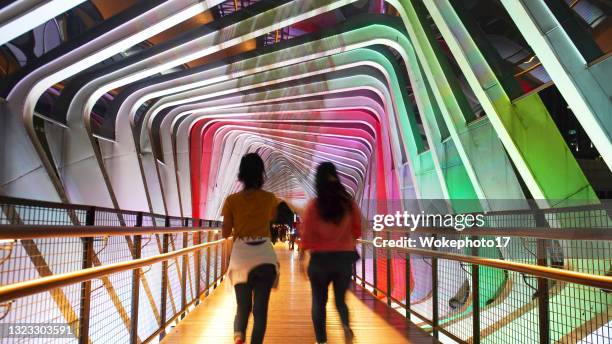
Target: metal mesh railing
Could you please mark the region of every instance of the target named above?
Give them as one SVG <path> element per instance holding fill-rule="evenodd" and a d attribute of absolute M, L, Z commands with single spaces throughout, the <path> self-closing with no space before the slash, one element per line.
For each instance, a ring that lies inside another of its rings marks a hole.
<path fill-rule="evenodd" d="M 117 342 L 141 343 L 155 341 L 163 335 L 166 327 L 181 316 L 211 288 L 216 286 L 225 272 L 228 247 L 219 241 L 214 246 L 188 251 L 199 243 L 216 241 L 220 237 L 216 229 L 221 222 L 188 218 L 167 217 L 162 215 L 84 206 L 39 202 L 1 197 L 0 205 L 0 294 L 12 287 L 42 280 L 48 276 L 57 275 L 69 277 L 99 267 L 111 267 L 144 259 L 156 259 L 165 252 L 177 252 L 175 257 L 131 269 L 118 270 L 101 276 L 9 299 L 0 302 L 0 326 L 3 330 L 13 325 L 38 326 L 56 324 L 69 327 L 71 335 L 44 337 L 34 335 L 2 337 L 2 343 L 44 342 L 49 343 L 61 342 L 98 343 Z M 213 277 L 209 282 L 202 279 L 208 273 Z M 189 250 L 181 255 L 179 250 Z"/>
<path fill-rule="evenodd" d="M 609 343 L 612 339 L 612 286 L 599 288 L 573 280 L 552 278 L 518 269 L 510 263 L 524 264 L 560 274 L 565 271 L 596 276 L 612 276 L 612 239 L 610 210 L 604 206 L 589 206 L 558 209 L 486 213 L 484 227 L 460 232 L 453 229 L 437 228 L 419 228 L 412 232 L 402 229 L 390 229 L 377 232 L 365 228 L 358 249 L 362 258 L 354 268 L 356 281 L 417 324 L 437 337 L 444 336 L 460 343 L 518 343 L 545 343 Z M 496 244 L 491 246 L 463 248 L 420 246 L 420 238 L 479 241 Z M 411 248 L 397 247 L 379 247 L 383 239 L 397 240 L 402 238 L 413 238 L 417 244 Z M 507 264 L 507 268 L 471 262 L 469 257 L 482 258 Z"/>

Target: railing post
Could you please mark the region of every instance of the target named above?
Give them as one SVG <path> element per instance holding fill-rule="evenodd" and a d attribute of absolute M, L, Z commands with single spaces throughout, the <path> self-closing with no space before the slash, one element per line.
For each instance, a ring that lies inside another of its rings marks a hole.
<path fill-rule="evenodd" d="M 372 250 L 373 274 L 373 295 L 378 295 L 378 285 L 377 280 L 378 282 L 377 273 L 377 253 L 376 248 L 373 244 L 372 246 Z M 376 235 L 375 233 L 372 235 Z"/>
<path fill-rule="evenodd" d="M 221 282 L 223 278 L 223 268 L 225 260 L 225 242 L 224 242 L 217 246 L 220 246 L 220 254 L 219 252 L 220 259 L 218 259 L 220 262 L 218 268 L 218 277 Z M 218 235 L 217 237 L 217 241 L 219 239 Z"/>
<path fill-rule="evenodd" d="M 391 301 L 392 295 L 392 267 L 391 260 L 392 254 L 391 249 L 387 248 L 386 249 L 386 271 L 387 293 L 387 305 L 390 307 L 392 303 L 392 299 Z M 391 230 L 387 230 L 387 240 L 391 240 Z"/>
<path fill-rule="evenodd" d="M 410 286 L 411 272 L 410 259 L 410 255 L 407 251 L 405 259 L 405 302 L 406 316 L 409 320 L 410 319 L 411 311 Z"/>
<path fill-rule="evenodd" d="M 362 268 L 361 271 L 361 286 L 365 288 L 366 284 L 365 285 L 366 275 L 366 261 L 367 253 L 366 246 L 365 242 L 362 242 L 361 245 L 362 258 L 361 263 Z"/>
<path fill-rule="evenodd" d="M 80 322 L 79 327 L 79 344 L 85 344 L 89 343 L 89 325 L 91 305 L 91 280 L 81 283 L 81 301 L 79 318 Z M 86 269 L 93 266 L 93 256 L 94 252 L 93 243 L 93 237 L 87 237 L 82 239 L 83 250 L 82 259 L 82 269 Z M 86 214 L 86 226 L 92 226 L 95 224 L 95 207 L 91 207 Z"/>
<path fill-rule="evenodd" d="M 220 280 L 223 281 L 226 262 L 227 248 L 227 243 L 225 240 L 221 245 L 221 257 L 220 276 Z"/>
<path fill-rule="evenodd" d="M 539 331 L 540 343 L 550 343 L 550 333 L 549 296 L 549 289 L 548 280 L 544 278 L 538 277 L 537 282 L 538 307 L 539 315 Z M 537 239 L 537 265 L 547 266 L 547 245 L 548 241 L 544 239 Z"/>
<path fill-rule="evenodd" d="M 130 344 L 138 344 L 138 330 L 139 308 L 139 300 L 140 282 L 141 268 L 132 270 L 132 293 L 130 337 Z M 141 235 L 134 235 L 133 242 L 133 259 L 137 259 L 141 258 L 142 252 L 142 239 Z M 136 220 L 136 227 L 142 227 L 143 217 L 142 212 L 138 212 Z"/>
<path fill-rule="evenodd" d="M 184 254 L 181 259 L 182 263 L 181 280 L 182 280 L 181 297 L 181 311 L 185 310 L 187 303 L 187 270 L 189 267 L 189 259 L 188 254 Z M 186 248 L 188 245 L 188 239 L 189 239 L 187 230 L 183 234 L 183 248 Z M 182 312 L 181 319 L 185 316 Z"/>
<path fill-rule="evenodd" d="M 195 279 L 195 288 L 196 290 L 195 295 L 197 295 L 196 305 L 199 304 L 199 299 L 201 295 L 200 293 L 201 285 L 201 279 L 200 281 L 201 273 L 201 250 L 195 251 L 194 257 L 195 269 L 194 273 Z M 194 245 L 197 245 L 201 243 L 201 225 L 202 223 L 200 219 L 198 222 L 194 221 L 192 225 L 195 227 L 199 227 L 200 230 L 194 233 Z"/>
<path fill-rule="evenodd" d="M 549 301 L 549 285 L 547 279 L 539 277 L 537 281 L 538 313 L 539 311 L 539 331 L 540 343 L 550 343 L 550 324 Z M 549 242 L 548 240 L 538 238 L 536 251 L 537 265 L 546 266 L 548 265 L 547 260 L 548 254 L 547 254 Z M 535 223 L 537 227 L 548 227 L 547 221 L 542 211 L 538 209 L 536 205 L 534 205 L 535 211 Z"/>
<path fill-rule="evenodd" d="M 431 257 L 432 281 L 432 312 L 433 332 L 433 336 L 437 341 L 439 337 L 439 330 L 438 332 L 439 324 L 439 312 L 438 314 L 439 306 L 438 279 L 438 262 L 436 257 Z M 434 240 L 437 237 L 433 234 Z M 435 250 L 435 247 L 432 247 L 432 250 Z"/>
<path fill-rule="evenodd" d="M 207 297 L 209 294 L 210 283 L 211 269 L 211 251 L 212 251 L 210 246 L 209 246 L 205 249 L 207 250 L 206 257 L 206 290 L 205 290 Z M 213 237 L 213 235 L 212 231 L 208 231 L 207 234 L 207 243 L 211 242 Z"/>
<path fill-rule="evenodd" d="M 161 283 L 160 314 L 161 326 L 164 327 L 166 322 L 167 302 L 168 276 L 168 261 L 164 260 L 162 263 L 162 268 L 161 275 L 162 279 Z M 169 245 L 169 233 L 164 233 L 162 237 L 162 253 L 167 253 Z M 170 227 L 170 220 L 168 216 L 166 216 L 165 221 L 165 227 Z M 165 335 L 165 330 L 160 331 L 160 342 Z"/>
<path fill-rule="evenodd" d="M 218 270 L 218 265 L 219 249 L 219 245 L 217 244 L 215 245 L 214 264 L 214 280 L 213 278 L 214 284 L 214 288 L 218 287 L 217 286 Z M 218 240 L 219 237 L 217 232 L 214 236 L 214 241 Z"/>
<path fill-rule="evenodd" d="M 479 274 L 479 266 L 476 264 L 472 264 L 472 272 L 471 276 L 472 288 L 472 306 L 473 310 L 472 315 L 473 328 L 472 341 L 473 344 L 480 344 L 480 301 Z M 472 247 L 472 255 L 478 256 L 478 247 Z M 477 237 L 472 235 L 472 240 L 476 241 Z"/>

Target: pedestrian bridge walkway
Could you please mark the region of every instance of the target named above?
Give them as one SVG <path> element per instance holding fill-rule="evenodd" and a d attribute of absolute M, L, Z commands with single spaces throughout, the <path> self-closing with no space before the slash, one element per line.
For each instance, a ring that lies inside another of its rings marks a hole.
<path fill-rule="evenodd" d="M 317 193 L 314 172 L 322 162 L 331 162 L 363 215 L 361 239 L 355 244 L 362 258 L 353 266 L 354 288 L 349 297 L 358 342 L 382 343 L 420 342 L 430 337 L 446 344 L 612 344 L 612 0 L 119 0 L 0 0 L 0 343 L 150 344 L 231 341 L 234 300 L 224 278 L 233 242 L 220 237 L 224 199 L 245 186 L 237 179 L 243 155 L 257 152 L 265 166 L 263 189 L 282 199 L 297 216 Z M 267 342 L 313 343 L 308 284 L 293 255 L 278 245 L 283 264 L 281 286 L 272 296 Z M 338 342 L 341 334 L 335 310 L 329 310 L 330 342 Z M 7 337 L 5 332 L 17 325 L 20 333 Z M 285 217 L 276 224 L 291 224 L 298 219 Z"/>
<path fill-rule="evenodd" d="M 291 251 L 283 244 L 277 244 L 276 249 L 281 265 L 280 285 L 271 295 L 265 343 L 316 343 L 310 315 L 310 284 L 301 269 L 297 251 Z M 405 321 L 403 316 L 376 299 L 367 290 L 357 287 L 347 293 L 347 301 L 351 314 L 352 327 L 355 333 L 355 343 L 401 344 L 406 343 L 433 343 L 433 338 L 410 322 Z M 163 339 L 162 343 L 167 344 L 190 343 L 233 343 L 233 322 L 236 305 L 233 290 L 226 280 L 191 312 Z M 327 325 L 329 343 L 343 343 L 343 333 L 339 318 L 334 306 L 333 298 L 329 297 Z M 252 321 L 251 317 L 247 334 L 251 333 Z"/>
<path fill-rule="evenodd" d="M 18 324 L 51 324 L 63 332 L 62 337 L 0 337 L 2 343 L 37 343 L 44 338 L 49 343 L 128 343 L 132 344 L 181 343 L 231 343 L 235 303 L 232 288 L 223 281 L 230 257 L 232 241 L 221 238 L 219 221 L 174 217 L 151 213 L 0 197 L 0 328 Z M 458 237 L 452 228 L 418 228 L 414 233 L 395 227 L 377 233 L 365 225 L 356 247 L 362 258 L 355 264 L 353 274 L 356 281 L 347 296 L 357 343 L 428 343 L 438 340 L 444 343 L 571 343 L 608 344 L 612 335 L 612 270 L 610 257 L 612 238 L 610 210 L 591 206 L 533 212 L 493 212 L 483 215 L 491 223 L 505 223 L 515 227 L 466 229 L 460 234 L 478 238 L 503 235 L 512 238 L 504 251 L 487 250 L 451 251 L 421 248 L 374 247 L 375 238 L 395 239 L 408 236 Z M 266 343 L 315 343 L 310 316 L 310 289 L 296 254 L 282 242 L 275 246 L 281 262 L 280 286 L 271 296 Z M 588 228 L 518 227 L 518 220 L 552 217 L 585 221 L 585 214 L 592 214 Z M 343 343 L 342 332 L 335 309 L 330 301 L 328 315 L 329 343 Z M 410 312 L 410 321 L 403 315 Z"/>

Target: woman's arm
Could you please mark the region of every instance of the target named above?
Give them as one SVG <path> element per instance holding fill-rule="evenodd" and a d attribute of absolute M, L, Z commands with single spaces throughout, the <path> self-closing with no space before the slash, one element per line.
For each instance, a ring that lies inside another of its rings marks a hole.
<path fill-rule="evenodd" d="M 303 215 L 304 215 L 301 222 L 298 226 L 298 234 L 300 238 L 300 247 L 304 250 L 310 249 L 311 234 L 310 227 L 312 221 L 310 211 L 311 206 L 312 205 L 308 204 L 305 209 Z"/>

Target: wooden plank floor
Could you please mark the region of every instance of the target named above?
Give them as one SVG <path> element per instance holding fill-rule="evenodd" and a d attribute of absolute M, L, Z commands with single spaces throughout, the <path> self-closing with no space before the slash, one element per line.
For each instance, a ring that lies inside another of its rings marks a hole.
<path fill-rule="evenodd" d="M 269 309 L 265 343 L 316 343 L 310 315 L 310 288 L 308 280 L 300 270 L 297 252 L 289 252 L 285 244 L 276 244 L 277 252 L 281 265 L 280 287 L 272 292 Z M 347 293 L 347 301 L 351 314 L 352 327 L 355 334 L 355 343 L 399 344 L 404 343 L 432 343 L 433 339 L 413 324 L 407 322 L 403 316 L 387 307 L 384 303 L 377 300 L 368 292 L 356 286 L 351 292 Z M 235 312 L 235 300 L 233 291 L 229 283 L 224 283 L 181 321 L 163 340 L 163 344 L 186 343 L 233 343 L 233 319 Z M 331 288 L 327 314 L 328 343 L 344 343 L 340 321 L 334 306 Z M 251 333 L 252 316 L 249 323 L 248 336 Z M 251 337 L 247 336 L 247 343 Z"/>

